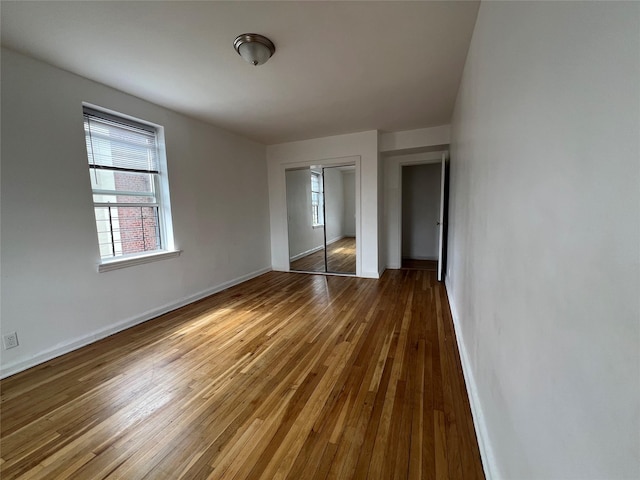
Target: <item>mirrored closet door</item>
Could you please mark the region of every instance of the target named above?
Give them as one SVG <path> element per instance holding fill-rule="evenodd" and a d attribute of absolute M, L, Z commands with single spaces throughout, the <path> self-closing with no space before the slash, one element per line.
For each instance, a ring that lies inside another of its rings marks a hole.
<path fill-rule="evenodd" d="M 329 166 L 315 166 L 286 170 L 286 189 L 290 267 L 292 271 L 352 274 L 356 274 L 355 165 Z"/>

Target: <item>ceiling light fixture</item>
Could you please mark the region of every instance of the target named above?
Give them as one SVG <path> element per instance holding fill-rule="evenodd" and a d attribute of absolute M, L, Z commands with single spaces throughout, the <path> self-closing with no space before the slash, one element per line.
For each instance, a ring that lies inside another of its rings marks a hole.
<path fill-rule="evenodd" d="M 261 35 L 253 33 L 246 33 L 238 36 L 234 41 L 234 48 L 245 60 L 255 66 L 264 64 L 275 52 L 275 46 L 271 40 Z"/>

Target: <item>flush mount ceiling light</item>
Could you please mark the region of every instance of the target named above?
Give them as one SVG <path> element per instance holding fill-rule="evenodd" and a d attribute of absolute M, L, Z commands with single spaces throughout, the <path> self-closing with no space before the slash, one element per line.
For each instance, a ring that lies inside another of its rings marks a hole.
<path fill-rule="evenodd" d="M 275 52 L 275 45 L 267 38 L 261 35 L 252 33 L 246 33 L 238 36 L 234 41 L 234 48 L 245 60 L 255 66 L 264 64 Z"/>

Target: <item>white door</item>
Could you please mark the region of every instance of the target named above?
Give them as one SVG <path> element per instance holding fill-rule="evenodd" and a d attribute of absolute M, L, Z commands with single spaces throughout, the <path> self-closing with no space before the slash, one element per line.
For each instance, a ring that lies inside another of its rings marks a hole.
<path fill-rule="evenodd" d="M 438 227 L 439 233 L 438 258 L 438 262 L 437 277 L 438 281 L 442 281 L 443 277 L 443 260 L 444 238 L 444 210 L 445 192 L 446 158 L 446 153 L 443 152 L 441 162 L 440 203 Z"/>

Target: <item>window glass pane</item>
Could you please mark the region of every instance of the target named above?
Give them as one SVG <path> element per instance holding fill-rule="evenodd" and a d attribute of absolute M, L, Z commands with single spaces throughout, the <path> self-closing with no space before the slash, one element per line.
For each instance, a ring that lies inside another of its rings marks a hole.
<path fill-rule="evenodd" d="M 159 217 L 157 207 L 122 207 L 115 206 L 113 207 L 95 207 L 95 214 L 101 255 L 103 258 L 124 255 L 147 252 L 161 249 Z"/>
<path fill-rule="evenodd" d="M 323 197 L 321 176 L 322 175 L 316 172 L 311 172 L 311 192 L 312 214 L 312 221 L 313 225 L 324 225 L 323 210 Z"/>
<path fill-rule="evenodd" d="M 121 251 L 115 249 L 116 242 L 113 241 L 118 239 L 118 246 L 119 244 L 119 232 L 115 237 L 111 228 L 112 220 L 109 215 L 109 209 L 105 208 L 96 208 L 95 211 L 98 239 L 101 258 L 109 257 L 121 254 Z"/>
<path fill-rule="evenodd" d="M 324 211 L 323 206 L 321 201 L 320 204 L 318 206 L 318 219 L 317 223 L 320 225 L 324 225 Z"/>
<path fill-rule="evenodd" d="M 137 203 L 142 204 L 153 203 L 151 204 L 157 203 L 156 197 L 150 196 L 119 195 L 98 194 L 94 194 L 93 199 L 94 203 Z"/>
<path fill-rule="evenodd" d="M 107 190 L 133 192 L 153 193 L 153 180 L 154 174 L 125 172 L 90 168 L 91 185 L 93 190 Z"/>

